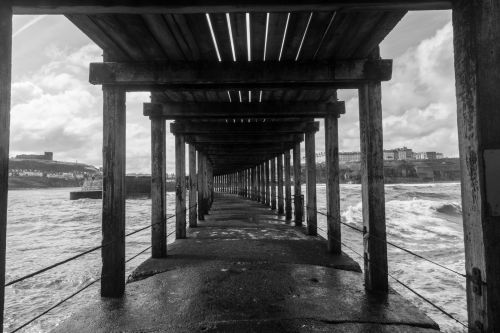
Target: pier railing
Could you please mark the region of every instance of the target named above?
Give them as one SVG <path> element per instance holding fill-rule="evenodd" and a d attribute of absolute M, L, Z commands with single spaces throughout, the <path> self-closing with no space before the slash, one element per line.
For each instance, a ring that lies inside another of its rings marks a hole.
<path fill-rule="evenodd" d="M 5 287 L 11 286 L 22 281 L 32 278 L 50 270 L 68 263 L 94 252 L 109 246 L 119 241 L 120 239 L 115 240 L 86 250 L 41 269 L 5 283 Z M 64 303 L 92 286 L 103 279 L 103 276 L 102 276 L 93 280 L 73 293 L 62 299 L 58 302 L 25 322 L 10 332 L 11 333 L 17 332 L 29 325 Z M 153 223 L 125 234 L 125 238 L 149 229 L 161 223 Z M 126 260 L 125 263 L 128 263 L 142 254 L 151 249 L 152 245 L 147 247 Z M 182 212 L 184 213 L 197 206 L 196 204 L 186 208 Z M 165 222 L 177 216 L 177 214 L 167 216 Z M 175 229 L 166 235 L 167 239 L 175 233 Z"/>
<path fill-rule="evenodd" d="M 466 329 L 471 329 L 468 325 L 457 318 L 448 311 L 420 293 L 410 286 L 399 279 L 389 272 L 384 270 L 384 273 L 388 275 L 392 280 L 406 289 L 444 315 L 453 321 L 457 323 Z M 459 272 L 451 268 L 441 264 L 435 261 L 403 247 L 393 242 L 387 240 L 383 240 L 373 235 L 370 235 L 371 239 L 384 242 L 389 245 L 408 254 L 425 261 L 464 279 L 477 281 L 477 278 Z M 339 239 L 333 238 L 334 241 L 339 243 L 344 247 L 349 250 L 362 259 L 369 259 L 344 241 Z M 304 201 L 304 195 L 297 196 L 292 194 L 293 201 L 302 206 L 302 211 L 304 211 L 305 202 Z M 343 221 L 339 221 L 341 225 L 364 235 L 365 233 L 362 229 L 344 222 Z M 261 198 L 261 193 L 250 190 L 247 190 L 247 194 L 239 195 L 244 197 L 255 198 Z M 328 231 L 317 225 L 318 230 L 322 231 L 325 234 L 319 234 L 322 238 L 327 239 L 332 236 Z M 316 209 L 316 213 L 327 218 L 333 218 L 324 212 Z M 276 200 L 286 200 L 286 198 L 278 196 L 275 196 Z M 479 280 L 477 283 L 484 285 L 487 283 Z M 383 270 L 375 265 L 376 269 Z"/>

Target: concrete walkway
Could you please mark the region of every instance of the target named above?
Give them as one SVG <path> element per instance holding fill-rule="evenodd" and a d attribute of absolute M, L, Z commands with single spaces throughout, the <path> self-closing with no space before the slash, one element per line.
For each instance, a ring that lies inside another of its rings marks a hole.
<path fill-rule="evenodd" d="M 318 237 L 305 236 L 302 229 L 287 225 L 283 219 L 262 205 L 236 196 L 218 195 L 207 220 L 200 222 L 199 227 L 188 232 L 188 239 L 178 240 L 169 246 L 167 259 L 149 259 L 137 268 L 129 278 L 125 297 L 120 300 L 93 299 L 87 308 L 75 314 L 56 328 L 53 332 L 438 332 L 437 324 L 393 291 L 386 295 L 367 294 L 363 285 L 363 276 L 357 263 L 347 256 L 331 256 L 326 251 L 326 241 Z"/>

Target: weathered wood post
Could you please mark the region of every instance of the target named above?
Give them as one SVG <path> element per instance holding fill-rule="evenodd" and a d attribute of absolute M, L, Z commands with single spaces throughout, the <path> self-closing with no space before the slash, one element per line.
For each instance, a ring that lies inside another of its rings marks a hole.
<path fill-rule="evenodd" d="M 266 160 L 264 164 L 265 182 L 265 204 L 266 206 L 270 206 L 270 165 L 269 160 Z"/>
<path fill-rule="evenodd" d="M 207 155 L 204 155 L 204 161 L 205 165 L 204 170 L 204 192 L 203 194 L 205 202 L 204 206 L 205 208 L 205 214 L 208 214 L 211 207 L 210 194 L 210 172 L 211 166 L 210 162 L 207 157 Z"/>
<path fill-rule="evenodd" d="M 250 196 L 252 200 L 256 200 L 256 171 L 255 167 L 252 167 L 251 170 L 251 185 L 250 189 L 251 193 Z"/>
<path fill-rule="evenodd" d="M 289 222 L 292 218 L 292 207 L 291 184 L 291 179 L 290 150 L 286 150 L 284 155 L 285 183 L 285 219 Z"/>
<path fill-rule="evenodd" d="M 283 154 L 279 154 L 277 157 L 277 185 L 278 189 L 277 194 L 277 198 L 278 214 L 282 215 L 283 213 L 284 215 L 284 203 L 283 182 Z"/>
<path fill-rule="evenodd" d="M 177 134 L 175 137 L 175 156 L 176 178 L 176 239 L 181 239 L 186 238 L 186 197 L 185 154 L 185 140 L 183 135 Z"/>
<path fill-rule="evenodd" d="M 339 115 L 335 114 L 330 114 L 325 117 L 325 147 L 327 179 L 326 189 L 327 209 L 327 222 L 328 244 L 328 252 L 335 254 L 341 254 L 341 226 L 340 197 L 339 166 L 339 162 L 338 149 L 339 145 L 338 140 L 338 119 Z"/>
<path fill-rule="evenodd" d="M 500 171 L 500 114 L 499 110 L 500 100 L 500 7 L 498 1 L 472 1 L 458 0 L 453 3 L 453 18 L 458 126 L 461 168 L 462 204 L 464 231 L 466 273 L 469 278 L 467 284 L 468 322 L 471 332 L 500 332 Z"/>
<path fill-rule="evenodd" d="M 123 295 L 125 288 L 125 192 L 126 116 L 126 91 L 122 88 L 111 86 L 103 86 L 103 138 L 103 188 L 102 211 L 102 224 L 103 244 L 110 244 L 102 248 L 102 257 L 103 265 L 101 275 L 101 297 L 119 297 Z"/>
<path fill-rule="evenodd" d="M 265 199 L 266 195 L 265 186 L 265 171 L 264 164 L 263 162 L 260 166 L 261 174 L 261 191 L 260 196 L 261 194 L 261 198 L 260 202 L 264 204 L 266 202 Z"/>
<path fill-rule="evenodd" d="M 10 123 L 11 93 L 12 53 L 12 10 L 10 4 L 0 4 L 0 327 L 3 327 L 4 301 L 4 297 L 6 249 L 7 215 L 8 193 L 9 157 Z"/>
<path fill-rule="evenodd" d="M 306 175 L 307 197 L 307 225 L 308 235 L 314 236 L 317 235 L 317 215 L 316 180 L 315 137 L 315 129 L 309 129 L 305 135 L 305 146 L 306 168 Z"/>
<path fill-rule="evenodd" d="M 271 170 L 270 168 L 271 176 L 270 183 L 271 187 L 270 191 L 271 199 L 271 208 L 272 210 L 276 210 L 277 203 L 276 200 L 276 158 L 272 158 L 270 161 Z"/>
<path fill-rule="evenodd" d="M 151 219 L 152 227 L 151 231 L 152 249 L 152 258 L 163 258 L 167 256 L 167 244 L 166 205 L 166 127 L 165 120 L 161 118 L 151 118 L 151 192 L 152 210 Z"/>
<path fill-rule="evenodd" d="M 295 147 L 293 149 L 293 159 L 294 181 L 294 202 L 295 224 L 297 226 L 302 226 L 303 212 L 303 204 L 301 190 L 301 168 L 300 147 L 300 143 L 296 143 Z"/>
<path fill-rule="evenodd" d="M 388 288 L 387 263 L 386 227 L 385 214 L 385 199 L 383 165 L 383 139 L 381 93 L 381 82 L 372 82 L 362 86 L 359 90 L 359 106 L 361 157 L 361 170 L 364 243 L 365 288 L 368 290 L 386 292 Z"/>
<path fill-rule="evenodd" d="M 202 152 L 198 151 L 197 161 L 198 165 L 197 181 L 198 215 L 198 219 L 202 221 L 204 220 L 205 210 L 204 205 L 205 203 L 203 195 L 203 188 L 204 166 L 204 155 Z"/>

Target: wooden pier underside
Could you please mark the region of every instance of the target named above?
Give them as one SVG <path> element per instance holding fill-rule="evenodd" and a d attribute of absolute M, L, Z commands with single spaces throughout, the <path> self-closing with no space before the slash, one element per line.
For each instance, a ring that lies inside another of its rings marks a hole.
<path fill-rule="evenodd" d="M 58 326 L 53 332 L 346 332 L 438 332 L 438 326 L 419 310 L 392 290 L 387 295 L 368 294 L 363 287 L 363 276 L 358 265 L 348 255 L 335 256 L 327 253 L 326 241 L 319 237 L 306 236 L 302 228 L 291 226 L 264 205 L 232 195 L 217 195 L 210 214 L 198 227 L 189 231 L 187 239 L 176 240 L 168 249 L 169 256 L 165 259 L 149 259 L 137 268 L 129 278 L 129 282 L 124 299 L 102 299 L 97 297 L 88 306 Z"/>

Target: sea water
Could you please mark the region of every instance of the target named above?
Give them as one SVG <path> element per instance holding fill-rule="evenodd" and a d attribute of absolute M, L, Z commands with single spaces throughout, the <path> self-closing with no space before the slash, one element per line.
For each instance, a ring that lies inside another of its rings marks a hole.
<path fill-rule="evenodd" d="M 101 244 L 101 200 L 86 199 L 69 201 L 69 192 L 76 189 L 62 189 L 18 190 L 9 192 L 6 277 L 7 282 L 93 247 Z M 464 257 L 460 194 L 460 186 L 457 182 L 456 183 L 386 185 L 386 209 L 388 240 L 460 272 L 464 272 Z M 6 288 L 4 331 L 8 332 L 100 276 L 101 260 L 99 250 L 62 266 Z M 466 317 L 465 279 L 388 245 L 389 269 L 391 274 L 464 322 Z M 97 283 L 91 287 L 41 318 L 26 328 L 25 332 L 47 332 L 74 312 L 88 304 L 90 298 L 98 297 L 99 288 Z M 341 185 L 341 198 L 342 220 L 349 225 L 360 228 L 362 224 L 361 185 Z M 150 223 L 151 200 L 147 198 L 133 198 L 126 201 L 127 232 L 146 226 Z M 390 279 L 391 286 L 434 319 L 445 332 L 465 332 L 462 327 Z M 150 229 L 127 238 L 125 257 L 129 258 L 150 245 Z M 358 232 L 343 226 L 342 231 L 343 242 L 357 252 L 362 254 L 362 237 Z M 317 190 L 318 210 L 325 212 L 325 185 L 319 184 Z M 148 251 L 127 264 L 127 275 L 150 255 Z M 173 214 L 175 209 L 175 193 L 167 193 L 167 214 Z M 344 246 L 343 250 L 362 265 L 362 258 Z M 318 224 L 320 228 L 326 229 L 324 216 L 318 215 Z M 169 219 L 167 229 L 174 230 L 175 219 Z"/>

